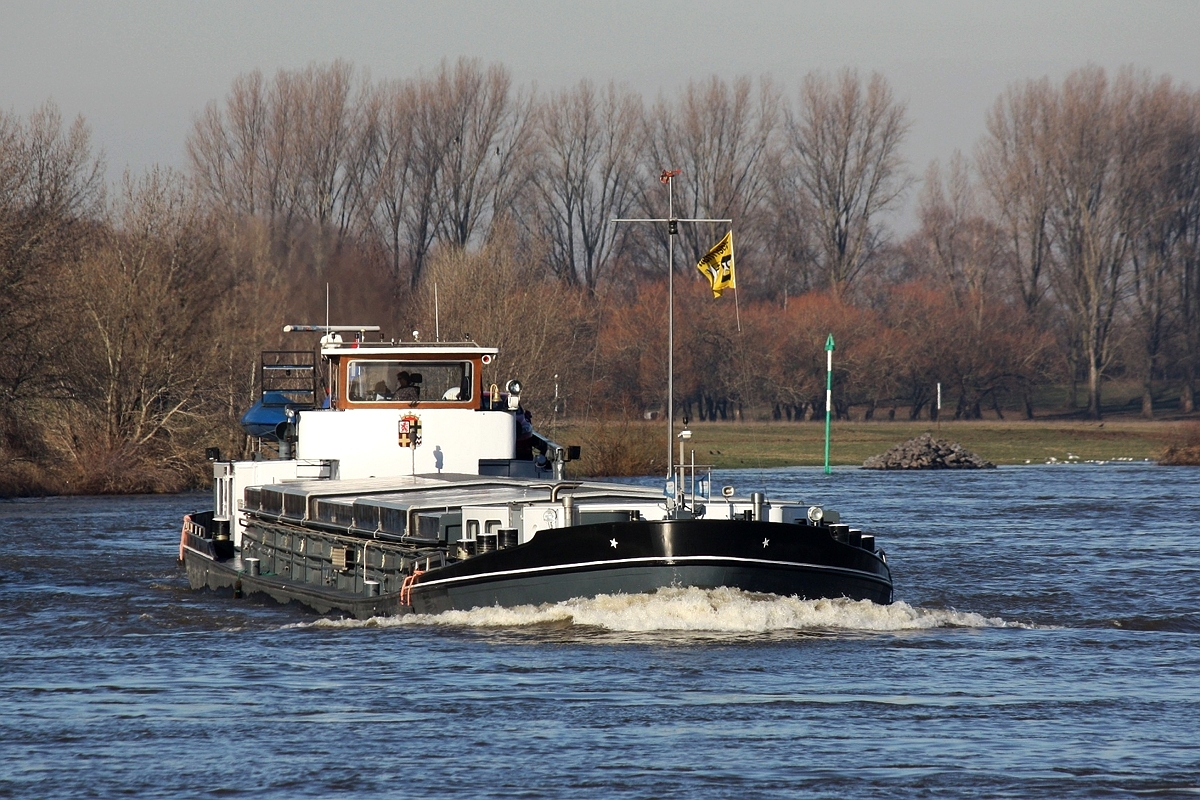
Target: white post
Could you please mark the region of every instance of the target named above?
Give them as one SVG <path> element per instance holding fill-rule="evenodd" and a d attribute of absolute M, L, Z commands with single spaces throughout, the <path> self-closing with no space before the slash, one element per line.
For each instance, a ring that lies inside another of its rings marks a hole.
<path fill-rule="evenodd" d="M 827 350 L 827 376 L 831 375 L 832 371 L 832 358 L 833 350 Z M 831 382 L 827 380 L 827 388 L 826 407 L 831 408 Z"/>
<path fill-rule="evenodd" d="M 830 459 L 830 444 L 832 397 L 832 356 L 835 345 L 833 334 L 829 333 L 825 347 L 827 354 L 827 387 L 826 398 L 825 433 L 824 474 L 831 474 Z"/>

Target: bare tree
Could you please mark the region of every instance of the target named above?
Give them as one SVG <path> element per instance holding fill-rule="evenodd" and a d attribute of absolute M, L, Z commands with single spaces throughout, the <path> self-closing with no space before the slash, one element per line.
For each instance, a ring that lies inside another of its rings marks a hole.
<path fill-rule="evenodd" d="M 435 79 L 445 146 L 440 185 L 438 212 L 441 239 L 460 247 L 467 246 L 479 231 L 485 231 L 492 217 L 501 207 L 492 204 L 511 199 L 516 168 L 528 146 L 528 129 L 532 107 L 531 98 L 513 97 L 510 72 L 498 63 L 484 70 L 478 61 L 463 58 L 451 68 L 444 61 Z"/>
<path fill-rule="evenodd" d="M 447 131 L 445 100 L 435 80 L 421 79 L 418 85 L 414 115 L 413 157 L 408 207 L 406 218 L 408 260 L 410 267 L 410 285 L 415 288 L 419 284 L 428 255 L 437 234 L 439 225 L 439 202 L 444 162 L 450 143 Z"/>
<path fill-rule="evenodd" d="M 976 160 L 983 183 L 991 199 L 996 216 L 1004 231 L 1017 288 L 1026 311 L 1032 315 L 1036 314 L 1048 288 L 1045 277 L 1051 255 L 1049 220 L 1052 186 L 1053 133 L 1051 129 L 1055 95 L 1047 78 L 1007 88 L 987 116 L 987 134 L 979 146 Z"/>
<path fill-rule="evenodd" d="M 847 68 L 834 77 L 819 73 L 807 74 L 800 89 L 799 108 L 788 119 L 790 167 L 797 191 L 804 192 L 812 208 L 817 235 L 815 251 L 830 290 L 840 296 L 867 267 L 885 236 L 879 217 L 896 204 L 908 186 L 899 149 L 909 128 L 904 104 L 896 100 L 882 75 L 875 73 L 864 82 L 856 71 Z"/>
<path fill-rule="evenodd" d="M 353 97 L 353 69 L 347 62 L 339 60 L 325 67 L 310 66 L 294 77 L 298 115 L 295 142 L 296 193 L 300 199 L 300 210 L 303 216 L 320 228 L 332 227 L 343 238 L 352 227 L 361 197 L 363 150 L 354 145 L 362 140 L 360 135 L 362 102 Z"/>
<path fill-rule="evenodd" d="M 298 222 L 333 231 L 338 245 L 356 225 L 363 201 L 363 170 L 370 153 L 361 146 L 369 141 L 362 133 L 362 109 L 367 103 L 355 96 L 353 67 L 341 60 L 328 65 L 312 65 L 300 71 L 279 71 L 269 85 L 257 71 L 236 78 L 222 108 L 211 102 L 196 122 L 187 143 L 194 181 L 212 206 L 230 215 L 260 216 L 268 220 L 285 250 Z M 323 260 L 323 250 L 317 249 L 317 260 Z"/>
<path fill-rule="evenodd" d="M 485 70 L 475 60 L 461 59 L 453 67 L 444 61 L 435 75 L 381 86 L 367 97 L 362 146 L 363 184 L 366 211 L 377 231 L 383 232 L 393 275 L 399 277 L 402 262 L 408 265 L 410 287 L 418 286 L 434 242 L 441 241 L 460 248 L 478 240 L 494 221 L 498 210 L 510 209 L 527 173 L 523 164 L 528 157 L 531 98 L 513 95 L 509 72 L 497 64 Z"/>
<path fill-rule="evenodd" d="M 122 467 L 144 474 L 188 472 L 203 393 L 209 388 L 213 363 L 207 324 L 220 293 L 212 281 L 213 251 L 197 230 L 197 218 L 184 183 L 178 175 L 156 169 L 138 181 L 127 175 L 111 227 L 97 237 L 86 258 L 71 270 L 63 288 L 77 325 L 64 382 L 72 410 L 60 418 L 82 472 L 95 476 L 94 490 L 107 491 L 125 482 Z"/>
<path fill-rule="evenodd" d="M 1195 409 L 1195 384 L 1200 366 L 1200 92 L 1194 92 L 1179 101 L 1183 107 L 1179 110 L 1184 126 L 1179 129 L 1176 145 L 1178 172 L 1177 189 L 1176 222 L 1179 232 L 1179 252 L 1175 272 L 1175 291 L 1179 301 L 1180 324 L 1183 330 L 1181 410 L 1191 414 Z"/>
<path fill-rule="evenodd" d="M 538 120 L 541 140 L 542 165 L 536 181 L 543 217 L 542 228 L 550 248 L 549 257 L 553 271 L 567 282 L 582 284 L 592 294 L 631 229 L 613 225 L 609 220 L 626 215 L 635 200 L 635 160 L 641 145 L 642 104 L 639 96 L 610 83 L 606 90 L 598 92 L 592 83 L 584 80 L 575 88 L 556 94 L 541 106 Z"/>
<path fill-rule="evenodd" d="M 1079 344 L 1087 372 L 1088 414 L 1092 419 L 1101 417 L 1101 382 L 1114 357 L 1113 340 L 1118 311 L 1128 287 L 1128 262 L 1134 198 L 1130 166 L 1140 145 L 1128 127 L 1136 87 L 1127 71 L 1111 86 L 1103 69 L 1091 66 L 1072 73 L 1064 82 L 1054 110 L 1055 157 L 1051 165 L 1053 185 L 1050 218 L 1057 258 L 1053 261 L 1052 284 L 1071 335 Z"/>
<path fill-rule="evenodd" d="M 935 160 L 928 168 L 920 195 L 918 210 L 921 226 L 916 240 L 932 278 L 948 287 L 956 306 L 973 308 L 977 323 L 981 323 L 985 304 L 994 289 L 995 275 L 1006 262 L 1006 254 L 1002 252 L 1000 233 L 994 225 L 983 216 L 975 184 L 971 181 L 968 163 L 957 150 L 951 160 L 948 180 L 943 180 L 940 165 Z"/>
<path fill-rule="evenodd" d="M 771 168 L 774 174 L 771 184 L 771 192 L 764 218 L 769 228 L 759 255 L 767 295 L 781 301 L 782 308 L 787 309 L 789 298 L 813 291 L 822 291 L 827 285 L 825 276 L 817 274 L 819 237 L 813 222 L 817 215 L 810 199 L 797 185 L 795 171 L 786 169 L 775 163 L 781 159 L 776 157 Z"/>
<path fill-rule="evenodd" d="M 365 101 L 362 151 L 367 155 L 363 171 L 364 191 L 368 208 L 367 222 L 371 231 L 382 244 L 387 256 L 393 281 L 399 283 L 406 248 L 405 227 L 416 176 L 415 116 L 417 112 L 418 88 L 412 81 L 392 81 L 376 87 Z"/>
<path fill-rule="evenodd" d="M 661 169 L 681 169 L 682 176 L 675 184 L 675 217 L 733 219 L 740 264 L 752 261 L 752 254 L 760 251 L 771 224 L 768 213 L 782 112 L 782 98 L 770 79 L 760 80 L 757 93 L 750 77 L 739 77 L 728 83 L 715 76 L 704 82 L 691 81 L 674 104 L 661 97 L 647 116 L 647 143 L 650 156 L 644 163 L 648 176 L 657 176 Z M 677 268 L 697 277 L 694 265 L 723 235 L 724 229 L 685 225 L 678 229 L 684 257 L 677 260 Z M 641 179 L 640 203 L 647 216 L 661 217 L 666 209 L 658 180 Z M 656 231 L 656 239 L 666 248 L 666 227 Z"/>
<path fill-rule="evenodd" d="M 1052 126 L 1054 93 L 1047 78 L 1008 87 L 986 116 L 987 133 L 977 148 L 976 161 L 984 188 L 991 202 L 991 211 L 1003 234 L 1011 279 L 1031 324 L 1040 324 L 1050 313 L 1043 301 L 1048 291 L 1047 275 L 1053 254 L 1050 215 L 1054 145 Z M 1068 337 L 1067 360 L 1072 378 L 1072 405 L 1074 401 L 1075 373 L 1080 354 L 1075 344 L 1077 337 Z M 1026 416 L 1032 419 L 1034 406 L 1031 383 L 1023 386 Z"/>
<path fill-rule="evenodd" d="M 487 223 L 488 236 L 493 236 L 498 226 L 507 225 L 510 220 L 519 223 L 518 227 L 529 228 L 529 223 L 521 217 L 526 215 L 534 194 L 531 190 L 535 172 L 537 137 L 536 133 L 538 100 L 535 90 L 519 91 L 508 98 L 508 108 L 496 139 L 490 180 L 486 184 L 489 193 L 490 217 Z"/>
<path fill-rule="evenodd" d="M 967 162 L 957 151 L 951 160 L 948 179 L 944 181 L 937 161 L 930 164 L 919 199 L 920 229 L 906 241 L 905 248 L 913 262 L 916 274 L 930 292 L 931 307 L 925 309 L 938 331 L 924 341 L 923 347 L 932 349 L 931 376 L 959 396 L 954 418 L 980 418 L 982 404 L 988 400 L 1001 418 L 1001 398 L 1015 389 L 1023 392 L 1026 418 L 1033 417 L 1032 390 L 1045 354 L 1044 342 L 1030 316 L 1012 311 L 1024 308 L 1018 300 L 1005 297 L 997 279 L 1004 277 L 1009 256 L 1003 231 L 984 214 L 977 187 L 971 180 Z"/>
<path fill-rule="evenodd" d="M 224 113 L 216 101 L 211 101 L 196 121 L 185 145 L 191 165 L 191 174 L 197 189 L 216 206 L 232 214 L 258 215 L 262 209 L 266 189 L 262 181 L 262 163 L 267 121 L 267 91 L 261 72 L 256 71 L 238 76 L 234 81 L 226 100 Z"/>
<path fill-rule="evenodd" d="M 43 447 L 38 416 L 54 393 L 68 339 L 57 328 L 65 315 L 58 286 L 64 269 L 79 258 L 82 240 L 91 226 L 98 222 L 104 196 L 102 156 L 93 153 L 90 130 L 81 117 L 66 127 L 55 104 L 47 102 L 25 120 L 0 112 L 0 460 L 23 459 Z"/>
<path fill-rule="evenodd" d="M 194 183 L 211 207 L 229 217 L 258 216 L 268 221 L 274 230 L 286 230 L 299 198 L 297 192 L 288 189 L 289 176 L 299 172 L 292 161 L 294 131 L 299 117 L 291 73 L 280 71 L 271 83 L 266 82 L 259 71 L 239 75 L 234 81 L 222 107 L 211 101 L 195 123 L 186 143 Z"/>
<path fill-rule="evenodd" d="M 1133 365 L 1143 384 L 1142 415 L 1153 419 L 1154 379 L 1161 376 L 1166 347 L 1181 309 L 1174 292 L 1176 275 L 1181 272 L 1186 258 L 1187 206 L 1197 187 L 1188 162 L 1195 158 L 1189 140 L 1194 133 L 1188 93 L 1175 88 L 1168 77 L 1152 80 L 1145 74 L 1135 77 L 1129 118 L 1123 121 L 1125 133 L 1134 143 L 1127 166 L 1129 191 L 1134 197 L 1131 213 L 1130 247 L 1132 320 L 1140 364 Z"/>

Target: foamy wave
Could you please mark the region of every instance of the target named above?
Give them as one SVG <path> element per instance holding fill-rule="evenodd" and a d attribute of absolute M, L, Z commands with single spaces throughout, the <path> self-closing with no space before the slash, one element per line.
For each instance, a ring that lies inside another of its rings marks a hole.
<path fill-rule="evenodd" d="M 822 632 L 887 632 L 952 627 L 1027 627 L 974 613 L 914 607 L 902 601 L 888 605 L 844 599 L 805 600 L 749 593 L 734 589 L 666 588 L 651 594 L 615 594 L 535 606 L 475 608 L 469 611 L 451 611 L 436 615 L 409 615 L 360 621 L 342 620 L 323 620 L 309 625 L 345 627 L 366 626 L 446 626 L 470 628 L 516 628 L 547 626 L 558 629 L 576 625 L 621 632 L 674 631 L 728 633 L 763 633 L 792 630 Z"/>

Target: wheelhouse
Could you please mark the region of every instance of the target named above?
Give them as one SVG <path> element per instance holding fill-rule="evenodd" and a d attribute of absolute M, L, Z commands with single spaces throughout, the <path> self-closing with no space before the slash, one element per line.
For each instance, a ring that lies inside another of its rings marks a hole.
<path fill-rule="evenodd" d="M 482 369 L 495 358 L 497 350 L 468 343 L 428 345 L 412 344 L 324 342 L 321 353 L 328 366 L 330 382 L 331 408 L 342 410 L 373 408 L 440 408 L 480 409 L 483 405 Z"/>

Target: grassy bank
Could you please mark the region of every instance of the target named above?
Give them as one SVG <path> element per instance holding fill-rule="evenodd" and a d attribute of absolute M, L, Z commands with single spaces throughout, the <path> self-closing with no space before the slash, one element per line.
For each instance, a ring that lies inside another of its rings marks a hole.
<path fill-rule="evenodd" d="M 832 427 L 830 461 L 836 465 L 860 465 L 866 458 L 925 432 L 954 442 L 997 464 L 1044 463 L 1052 458 L 1062 461 L 1074 456 L 1081 460 L 1156 459 L 1180 434 L 1179 425 L 1167 422 L 1121 421 L 1090 422 L 1036 421 L 1003 421 L 931 422 L 836 422 Z M 785 466 L 818 466 L 824 463 L 824 428 L 822 423 L 693 423 L 690 448 L 695 450 L 697 463 L 708 463 L 723 468 L 767 468 Z M 665 461 L 665 428 L 659 423 L 631 422 L 611 426 L 616 437 L 650 445 L 659 464 Z M 585 450 L 580 472 L 589 472 L 589 446 L 594 450 L 603 439 L 592 426 L 560 425 L 553 435 L 562 443 L 584 443 Z"/>

